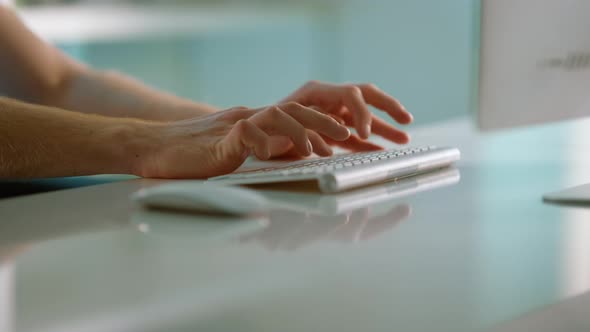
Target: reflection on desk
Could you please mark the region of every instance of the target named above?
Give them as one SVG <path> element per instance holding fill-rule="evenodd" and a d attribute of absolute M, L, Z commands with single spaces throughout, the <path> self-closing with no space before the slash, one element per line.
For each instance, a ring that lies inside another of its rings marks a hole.
<path fill-rule="evenodd" d="M 0 331 L 7 332 L 13 331 L 14 301 L 14 264 L 2 264 L 0 260 Z"/>
<path fill-rule="evenodd" d="M 140 179 L 111 184 L 111 186 L 100 185 L 94 186 L 91 191 L 78 190 L 74 196 L 70 190 L 59 191 L 49 194 L 41 194 L 28 197 L 5 200 L 0 208 L 0 251 L 4 248 L 36 243 L 56 238 L 84 233 L 110 230 L 127 227 L 126 221 L 128 213 L 128 198 L 131 193 L 141 188 L 157 184 L 162 181 Z M 67 209 L 68 213 L 64 215 L 63 210 Z"/>
<path fill-rule="evenodd" d="M 245 219 L 166 212 L 150 210 L 137 210 L 131 220 L 141 232 L 156 236 L 174 236 L 177 240 L 185 239 L 209 242 L 224 239 L 239 239 L 240 243 L 260 242 L 268 250 L 295 250 L 316 242 L 330 240 L 345 243 L 353 243 L 369 240 L 393 227 L 410 216 L 412 210 L 411 205 L 395 201 L 421 192 L 458 183 L 460 179 L 460 172 L 454 168 L 446 168 L 437 171 L 382 184 L 333 195 L 328 195 L 315 192 L 306 192 L 267 190 L 261 192 L 270 199 L 273 209 L 267 217 L 249 218 Z"/>
<path fill-rule="evenodd" d="M 0 213 L 7 216 L 0 224 L 0 259 L 6 260 L 34 244 L 52 239 L 82 234 L 128 229 L 136 229 L 150 235 L 184 238 L 190 241 L 198 240 L 203 242 L 237 240 L 245 244 L 254 240 L 262 242 L 266 248 L 296 249 L 306 244 L 323 239 L 330 239 L 346 242 L 355 242 L 369 239 L 407 218 L 411 213 L 411 206 L 402 203 L 392 204 L 394 200 L 423 191 L 454 184 L 460 180 L 458 169 L 450 168 L 426 174 L 334 195 L 317 193 L 268 190 L 261 192 L 271 199 L 273 210 L 270 215 L 247 218 L 233 218 L 144 210 L 140 208 L 129 209 L 129 196 L 134 190 L 162 183 L 157 180 L 135 180 L 97 187 L 90 191 L 82 191 L 77 195 L 64 192 L 31 197 L 26 200 L 17 199 L 6 201 Z M 72 207 L 67 217 L 59 213 L 65 204 Z M 122 187 L 118 190 L 113 190 L 113 186 Z M 41 219 L 38 211 L 43 211 Z"/>
<path fill-rule="evenodd" d="M 360 208 L 349 213 L 333 216 L 318 215 L 316 214 L 282 210 L 271 213 L 269 226 L 255 233 L 243 236 L 239 239 L 244 243 L 259 242 L 268 250 L 284 250 L 288 251 L 300 249 L 316 242 L 332 240 L 342 243 L 354 243 L 369 240 L 381 233 L 391 229 L 397 224 L 410 216 L 412 206 L 402 203 L 393 206 L 383 215 L 375 214 L 370 207 Z"/>

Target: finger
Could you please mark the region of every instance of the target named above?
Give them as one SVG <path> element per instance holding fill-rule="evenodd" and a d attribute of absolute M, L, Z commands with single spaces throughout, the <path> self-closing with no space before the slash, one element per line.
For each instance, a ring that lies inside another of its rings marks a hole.
<path fill-rule="evenodd" d="M 238 145 L 242 145 L 245 150 L 249 149 L 255 152 L 255 155 L 262 160 L 267 160 L 271 157 L 270 148 L 270 143 L 269 145 L 270 138 L 267 134 L 250 121 L 246 120 L 240 120 L 234 126 L 227 137 L 232 142 L 235 147 L 237 141 Z"/>
<path fill-rule="evenodd" d="M 334 141 L 327 138 L 324 140 L 329 144 L 334 146 L 338 146 L 345 149 L 355 152 L 363 152 L 376 151 L 383 150 L 383 147 L 366 140 L 362 139 L 356 135 L 351 135 L 351 137 L 345 141 Z"/>
<path fill-rule="evenodd" d="M 332 149 L 324 140 L 319 134 L 313 131 L 309 130 L 308 129 L 308 133 L 310 141 L 311 142 L 313 147 L 313 151 L 319 156 L 325 157 L 330 156 L 334 153 Z"/>
<path fill-rule="evenodd" d="M 410 137 L 407 133 L 396 128 L 391 125 L 385 121 L 375 116 L 374 115 L 373 120 L 372 132 L 384 138 L 396 143 L 401 144 L 406 144 L 410 141 Z"/>
<path fill-rule="evenodd" d="M 376 134 L 398 144 L 407 144 L 410 140 L 410 136 L 406 133 L 394 127 L 385 121 L 374 115 L 373 116 L 372 133 Z M 353 120 L 353 115 L 348 112 L 342 112 L 343 119 L 347 125 L 351 125 Z"/>
<path fill-rule="evenodd" d="M 386 112 L 400 124 L 408 124 L 413 121 L 413 117 L 398 100 L 383 91 L 373 84 L 362 84 L 358 86 L 361 90 L 366 102 L 376 108 Z"/>
<path fill-rule="evenodd" d="M 293 143 L 289 137 L 281 136 L 272 136 L 270 142 L 271 158 L 288 155 L 290 154 L 289 152 L 293 150 Z"/>
<path fill-rule="evenodd" d="M 279 105 L 280 109 L 291 116 L 305 127 L 305 128 L 310 129 L 336 140 L 345 140 L 351 135 L 350 130 L 331 117 L 319 111 L 315 108 L 307 107 L 294 102 Z"/>
<path fill-rule="evenodd" d="M 368 108 L 363 96 L 362 92 L 359 87 L 353 85 L 349 86 L 346 86 L 342 88 L 343 93 L 342 102 L 349 110 L 353 115 L 355 129 L 361 138 L 367 139 L 371 132 L 372 115 Z"/>
<path fill-rule="evenodd" d="M 296 153 L 293 149 L 293 145 L 291 141 L 288 137 L 281 137 L 273 136 L 270 141 L 271 145 L 271 158 L 279 157 L 282 158 L 290 158 L 299 157 L 300 155 Z M 322 157 L 327 157 L 333 155 L 333 150 L 320 134 L 317 133 L 311 130 L 308 130 L 309 139 L 312 144 L 313 152 Z"/>
<path fill-rule="evenodd" d="M 346 125 L 345 121 L 337 114 L 341 114 L 340 111 L 332 113 L 328 113 L 324 110 L 319 107 L 315 106 L 310 106 L 310 108 L 327 115 L 328 116 L 329 116 L 335 120 L 341 125 L 346 126 Z M 345 107 L 341 107 L 341 110 L 346 110 L 346 108 Z"/>
<path fill-rule="evenodd" d="M 307 131 L 302 124 L 276 106 L 272 106 L 263 111 L 258 112 L 248 120 L 255 124 L 269 135 L 277 135 L 286 136 L 290 138 L 298 152 L 304 156 L 308 156 L 312 153 L 313 149 L 308 137 Z"/>

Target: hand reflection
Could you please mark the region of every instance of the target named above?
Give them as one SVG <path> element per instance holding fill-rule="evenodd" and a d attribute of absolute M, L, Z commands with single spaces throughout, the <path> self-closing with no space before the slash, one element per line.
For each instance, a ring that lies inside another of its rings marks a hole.
<path fill-rule="evenodd" d="M 362 241 L 367 241 L 386 231 L 391 229 L 400 222 L 408 218 L 411 214 L 411 206 L 407 204 L 394 205 L 385 215 L 378 215 L 373 212 L 371 207 L 361 208 L 348 213 L 335 216 L 325 216 L 316 214 L 282 210 L 271 212 L 270 221 L 267 227 L 257 232 L 239 237 L 241 242 L 259 242 L 266 248 L 270 250 L 278 250 L 293 251 L 307 246 L 313 243 L 328 240 L 349 243 L 354 243 Z"/>

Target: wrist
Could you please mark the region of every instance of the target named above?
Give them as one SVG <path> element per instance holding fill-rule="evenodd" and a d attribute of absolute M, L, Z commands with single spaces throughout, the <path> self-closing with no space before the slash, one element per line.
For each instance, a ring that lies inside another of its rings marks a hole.
<path fill-rule="evenodd" d="M 145 166 L 155 153 L 157 147 L 158 137 L 157 133 L 159 124 L 152 122 L 131 119 L 127 119 L 103 131 L 106 136 L 106 140 L 111 142 L 109 151 L 111 163 L 109 168 L 113 169 L 115 173 L 129 174 L 139 176 L 145 176 L 146 172 Z"/>

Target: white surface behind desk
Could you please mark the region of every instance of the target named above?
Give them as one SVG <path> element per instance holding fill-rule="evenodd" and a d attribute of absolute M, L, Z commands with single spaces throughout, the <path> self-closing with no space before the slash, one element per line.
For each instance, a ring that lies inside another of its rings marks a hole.
<path fill-rule="evenodd" d="M 233 220 L 144 213 L 132 206 L 126 197 L 138 188 L 159 183 L 153 180 L 134 180 L 4 200 L 0 200 L 0 251 L 20 253 L 4 259 L 4 264 L 14 264 L 14 300 L 11 317 L 13 331 L 425 331 L 483 331 L 590 290 L 589 209 L 558 207 L 541 203 L 543 192 L 590 181 L 590 159 L 582 151 L 589 151 L 590 138 L 584 137 L 589 121 L 490 135 L 475 134 L 466 118 L 413 131 L 414 144 L 455 145 L 463 151 L 460 183 L 335 215 L 293 210 L 274 210 L 270 215 L 246 220 Z M 301 200 L 309 199 L 315 193 L 301 193 Z"/>

